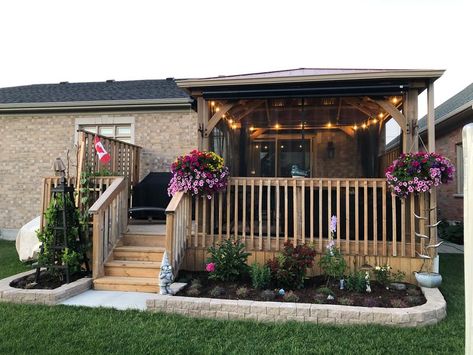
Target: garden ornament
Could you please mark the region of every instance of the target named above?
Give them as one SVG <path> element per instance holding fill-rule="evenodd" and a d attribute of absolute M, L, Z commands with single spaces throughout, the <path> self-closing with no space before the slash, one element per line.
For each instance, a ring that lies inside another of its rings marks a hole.
<path fill-rule="evenodd" d="M 172 267 L 169 263 L 168 257 L 167 256 L 167 252 L 164 252 L 163 258 L 162 260 L 160 273 L 159 277 L 160 293 L 162 295 L 173 295 L 173 293 L 171 289 L 170 290 L 170 286 L 173 282 L 174 278 L 172 271 Z"/>
<path fill-rule="evenodd" d="M 371 293 L 372 289 L 371 291 L 370 280 L 370 275 L 368 271 L 365 272 L 366 287 L 366 291 L 367 293 Z"/>

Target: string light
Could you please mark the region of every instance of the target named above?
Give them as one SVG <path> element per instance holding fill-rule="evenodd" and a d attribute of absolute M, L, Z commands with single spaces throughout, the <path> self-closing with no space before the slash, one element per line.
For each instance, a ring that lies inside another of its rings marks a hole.
<path fill-rule="evenodd" d="M 379 118 L 383 118 L 384 114 L 383 113 L 379 113 L 378 116 Z"/>
<path fill-rule="evenodd" d="M 213 101 L 211 101 L 211 105 L 212 107 L 215 106 L 215 102 Z"/>
<path fill-rule="evenodd" d="M 367 128 L 367 124 L 365 123 L 363 123 L 362 126 L 363 129 L 366 129 Z"/>
<path fill-rule="evenodd" d="M 358 128 L 359 127 L 355 124 L 353 127 L 354 130 L 356 131 Z"/>
<path fill-rule="evenodd" d="M 217 106 L 215 109 L 216 112 L 219 112 L 220 110 L 219 106 L 218 108 Z"/>
<path fill-rule="evenodd" d="M 393 104 L 397 104 L 398 103 L 398 99 L 396 96 L 392 98 L 392 102 Z"/>
<path fill-rule="evenodd" d="M 232 126 L 232 129 L 236 129 L 237 127 L 237 125 L 236 124 L 232 124 L 231 128 Z"/>
<path fill-rule="evenodd" d="M 259 147 L 259 145 L 256 145 L 255 148 L 258 149 Z"/>
<path fill-rule="evenodd" d="M 233 119 L 229 119 L 228 122 L 231 124 L 233 124 Z"/>
<path fill-rule="evenodd" d="M 332 126 L 331 122 L 328 122 L 327 127 L 329 128 L 333 127 Z"/>
<path fill-rule="evenodd" d="M 276 129 L 280 129 L 281 128 L 280 124 L 276 123 L 274 127 Z"/>
<path fill-rule="evenodd" d="M 250 126 L 249 130 L 251 131 L 251 132 L 255 130 L 255 127 L 254 126 Z"/>
<path fill-rule="evenodd" d="M 375 117 L 372 121 L 375 125 L 378 121 Z"/>

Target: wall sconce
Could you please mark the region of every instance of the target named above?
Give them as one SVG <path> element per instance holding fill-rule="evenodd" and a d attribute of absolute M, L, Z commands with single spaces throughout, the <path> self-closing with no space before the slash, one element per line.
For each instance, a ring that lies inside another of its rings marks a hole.
<path fill-rule="evenodd" d="M 333 159 L 335 156 L 335 147 L 333 142 L 331 141 L 330 140 L 327 144 L 327 149 L 326 147 L 327 153 L 328 160 L 329 159 Z"/>

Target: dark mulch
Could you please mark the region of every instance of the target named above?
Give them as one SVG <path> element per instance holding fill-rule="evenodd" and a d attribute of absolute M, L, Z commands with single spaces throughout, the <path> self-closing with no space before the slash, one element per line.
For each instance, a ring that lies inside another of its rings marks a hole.
<path fill-rule="evenodd" d="M 303 289 L 292 291 L 297 295 L 298 300 L 285 300 L 283 296 L 278 295 L 277 289 L 272 289 L 275 295 L 274 299 L 268 299 L 267 292 L 265 296 L 262 290 L 257 290 L 253 289 L 249 280 L 245 280 L 238 282 L 224 282 L 209 280 L 206 273 L 198 272 L 189 272 L 182 276 L 181 281 L 189 282 L 188 286 L 176 295 L 183 296 L 228 299 L 242 299 L 258 301 L 282 301 L 302 303 L 331 304 L 338 304 L 355 306 L 374 307 L 397 308 L 411 307 L 423 304 L 427 301 L 421 291 L 416 285 L 406 283 L 407 289 L 403 291 L 388 289 L 375 281 L 371 281 L 372 293 L 358 293 L 345 290 L 340 290 L 337 283 L 330 284 L 329 287 L 335 299 L 331 300 L 327 299 L 326 280 L 321 276 L 319 276 L 307 279 Z M 202 286 L 198 288 L 199 294 L 189 293 L 192 284 L 197 279 Z M 237 297 L 237 290 L 243 287 L 249 292 L 245 297 Z M 211 293 L 218 286 L 225 292 L 219 296 Z"/>
<path fill-rule="evenodd" d="M 54 289 L 59 287 L 66 283 L 65 276 L 63 278 L 56 276 L 51 273 L 47 271 L 41 271 L 39 278 L 38 283 L 35 283 L 35 272 L 31 275 L 26 276 L 13 280 L 10 284 L 11 287 L 25 289 Z M 88 275 L 84 272 L 79 272 L 70 275 L 70 283 Z"/>

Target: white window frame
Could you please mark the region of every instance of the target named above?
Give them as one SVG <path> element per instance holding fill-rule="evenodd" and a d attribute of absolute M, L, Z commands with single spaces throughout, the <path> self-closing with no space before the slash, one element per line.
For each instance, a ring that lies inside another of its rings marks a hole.
<path fill-rule="evenodd" d="M 98 126 L 103 125 L 112 125 L 116 126 L 123 125 L 130 125 L 131 129 L 130 130 L 130 143 L 133 144 L 135 143 L 135 117 L 131 116 L 123 117 L 125 116 L 97 116 L 95 117 L 77 117 L 75 120 L 75 142 L 77 145 L 78 137 L 77 131 L 79 130 L 80 126 L 89 125 L 89 126 L 94 125 Z"/>

